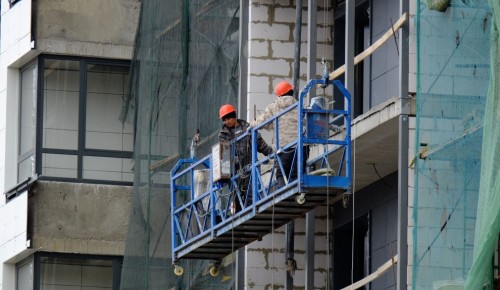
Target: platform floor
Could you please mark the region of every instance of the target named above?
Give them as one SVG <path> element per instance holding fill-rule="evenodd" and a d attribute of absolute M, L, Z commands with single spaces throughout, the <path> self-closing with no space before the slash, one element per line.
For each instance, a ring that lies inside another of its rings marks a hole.
<path fill-rule="evenodd" d="M 291 184 L 286 187 L 261 200 L 252 207 L 246 208 L 240 212 L 216 225 L 212 230 L 204 233 L 194 239 L 193 242 L 185 244 L 177 253 L 176 260 L 181 259 L 201 259 L 218 260 L 254 241 L 259 240 L 276 229 L 298 218 L 303 217 L 306 213 L 319 206 L 326 205 L 329 198 L 332 203 L 347 191 L 336 188 L 316 188 L 305 191 L 305 204 L 298 204 L 295 198 L 299 195 L 297 186 Z"/>

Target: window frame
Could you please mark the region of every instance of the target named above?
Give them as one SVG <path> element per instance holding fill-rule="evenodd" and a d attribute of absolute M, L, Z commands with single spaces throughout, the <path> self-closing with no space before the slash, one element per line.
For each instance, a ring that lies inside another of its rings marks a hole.
<path fill-rule="evenodd" d="M 65 182 L 74 182 L 96 184 L 103 184 L 132 186 L 134 182 L 124 181 L 93 179 L 83 178 L 83 161 L 84 157 L 103 157 L 129 159 L 133 162 L 133 151 L 106 150 L 104 149 L 88 149 L 85 147 L 86 141 L 87 83 L 88 65 L 92 64 L 123 67 L 130 69 L 130 61 L 126 60 L 111 60 L 107 59 L 52 55 L 40 55 L 36 61 L 37 63 L 36 105 L 35 156 L 35 178 L 41 180 L 45 180 Z M 78 122 L 78 144 L 76 150 L 70 149 L 64 149 L 44 148 L 43 142 L 45 95 L 45 84 L 44 73 L 46 60 L 67 61 L 75 61 L 79 62 Z M 77 178 L 46 176 L 42 175 L 43 166 L 42 159 L 43 154 L 54 154 L 66 156 L 75 156 L 77 159 Z M 25 70 L 32 66 L 33 62 L 24 67 L 21 71 Z M 133 137 L 135 141 L 135 125 L 133 125 Z M 18 155 L 18 160 L 17 164 L 19 168 L 20 160 Z"/>
<path fill-rule="evenodd" d="M 36 179 L 36 176 L 29 176 L 24 178 L 21 180 L 19 179 L 20 169 L 19 165 L 25 161 L 33 155 L 36 159 L 37 143 L 37 124 L 38 126 L 37 120 L 38 110 L 37 112 L 38 102 L 38 90 L 39 76 L 38 72 L 39 68 L 39 64 L 37 60 L 27 63 L 23 68 L 19 70 L 19 92 L 17 129 L 18 133 L 17 142 L 18 140 L 17 149 L 17 182 L 21 183 L 28 178 L 32 178 Z M 35 119 L 35 129 L 33 133 L 34 142 L 33 146 L 30 150 L 25 152 L 21 154 L 22 142 L 22 135 L 24 128 L 22 127 L 23 99 L 22 92 L 23 94 L 23 73 L 28 71 L 33 68 L 34 68 L 36 75 L 37 73 L 36 86 L 36 92 L 31 100 L 35 99 L 37 103 L 35 105 L 35 110 L 36 114 Z M 35 170 L 35 175 L 36 175 L 36 168 Z"/>
<path fill-rule="evenodd" d="M 72 259 L 79 260 L 104 260 L 112 262 L 112 290 L 120 290 L 121 274 L 123 266 L 123 257 L 121 256 L 100 255 L 82 254 L 69 254 L 65 253 L 43 252 L 36 252 L 33 256 L 33 290 L 40 290 L 41 288 L 40 281 L 41 283 L 41 264 L 42 266 L 41 258 L 47 258 L 47 257 Z"/>

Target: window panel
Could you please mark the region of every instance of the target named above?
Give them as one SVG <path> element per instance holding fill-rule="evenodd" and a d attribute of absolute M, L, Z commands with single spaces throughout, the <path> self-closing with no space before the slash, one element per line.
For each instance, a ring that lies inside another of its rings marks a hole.
<path fill-rule="evenodd" d="M 44 177 L 70 178 L 79 180 L 86 179 L 124 182 L 129 183 L 133 181 L 133 160 L 121 157 L 130 155 L 134 146 L 134 125 L 120 122 L 120 117 L 127 88 L 129 65 L 118 60 L 115 64 L 99 63 L 99 60 L 76 59 L 56 59 L 52 56 L 42 56 L 42 67 L 38 68 L 36 63 L 21 72 L 21 106 L 19 123 L 20 131 L 18 166 L 18 175 L 19 181 L 38 174 Z M 35 161 L 36 138 L 40 139 L 42 155 L 40 159 L 40 167 L 36 166 Z M 37 94 L 41 94 L 42 106 L 42 116 L 37 116 Z M 37 93 L 37 78 L 41 69 L 43 90 Z M 37 130 L 37 120 L 41 122 L 41 131 Z M 80 132 L 83 127 L 86 132 Z M 112 157 L 107 157 L 110 153 Z"/>
<path fill-rule="evenodd" d="M 18 167 L 18 181 L 22 181 L 28 179 L 26 178 L 35 176 L 35 155 L 31 155 L 25 159 L 19 162 Z"/>
<path fill-rule="evenodd" d="M 17 280 L 16 285 L 16 290 L 32 290 L 33 288 L 33 262 L 31 259 L 30 261 L 17 267 L 16 280 Z"/>
<path fill-rule="evenodd" d="M 69 258 L 42 257 L 40 265 L 40 288 L 45 290 L 74 289 L 112 289 L 113 279 L 113 273 L 112 262 L 108 260 Z"/>
<path fill-rule="evenodd" d="M 42 155 L 42 166 L 43 164 L 42 173 L 43 176 L 59 177 L 70 178 L 77 178 L 77 155 L 48 154 L 46 153 Z"/>
<path fill-rule="evenodd" d="M 43 129 L 44 133 L 43 144 L 43 148 L 64 149 L 77 149 L 78 143 L 78 127 L 79 105 L 79 62 L 75 61 L 57 60 L 46 60 L 44 72 L 44 104 Z"/>
<path fill-rule="evenodd" d="M 128 68 L 120 66 L 108 66 L 92 64 L 88 65 L 87 80 L 87 94 L 86 98 L 87 102 L 86 113 L 86 148 L 93 149 L 131 151 L 132 137 L 133 128 L 132 124 L 123 123 L 119 120 L 123 104 L 126 80 L 128 77 Z"/>
<path fill-rule="evenodd" d="M 36 121 L 36 105 L 37 73 L 37 66 L 36 64 L 21 72 L 21 101 L 20 108 L 21 106 L 20 117 L 20 138 L 19 155 L 21 156 L 29 152 L 34 151 L 35 145 Z"/>
<path fill-rule="evenodd" d="M 97 157 L 93 157 L 89 156 L 83 158 L 83 179 L 109 180 L 118 181 L 133 182 L 133 165 L 131 159 L 123 158 Z"/>

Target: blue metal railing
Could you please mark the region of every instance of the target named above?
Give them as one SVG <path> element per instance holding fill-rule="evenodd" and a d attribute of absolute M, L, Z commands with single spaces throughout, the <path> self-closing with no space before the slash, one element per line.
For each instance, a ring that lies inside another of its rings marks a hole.
<path fill-rule="evenodd" d="M 324 189 L 330 187 L 342 189 L 349 192 L 351 187 L 351 95 L 338 80 L 310 80 L 299 95 L 299 100 L 275 116 L 260 124 L 251 130 L 251 164 L 236 172 L 232 163 L 233 174 L 229 180 L 214 182 L 212 170 L 212 156 L 208 155 L 199 161 L 193 158 L 180 160 L 171 172 L 171 197 L 172 255 L 174 263 L 178 260 L 180 252 L 185 252 L 228 231 L 231 227 L 249 220 L 280 194 L 287 192 L 299 193 Z M 314 108 L 304 108 L 304 98 L 314 86 L 327 84 L 334 85 L 343 93 L 345 100 L 345 110 L 334 110 Z M 330 138 L 330 136 L 312 136 L 306 131 L 314 125 L 305 123 L 318 114 L 326 116 L 328 121 L 334 118 L 343 119 L 344 134 L 339 138 Z M 274 153 L 266 157 L 259 157 L 255 142 L 258 132 L 270 124 L 274 124 L 275 136 Z M 304 146 L 323 146 L 325 150 L 307 164 L 316 169 L 331 169 L 332 163 L 337 164 L 334 176 L 324 176 L 305 173 L 303 161 L 305 155 Z M 288 144 L 280 144 L 279 123 L 285 114 L 297 114 L 298 121 L 297 138 Z M 285 176 L 281 153 L 295 149 L 294 163 L 297 169 L 297 178 L 291 179 L 289 174 L 286 185 L 277 188 L 275 180 L 276 172 L 281 171 Z M 203 178 L 208 178 L 207 187 L 200 191 L 195 189 L 199 176 L 195 174 L 203 171 Z M 231 142 L 231 150 L 234 154 L 234 144 L 247 141 L 248 133 L 246 133 Z M 264 173 L 260 170 L 270 162 L 270 170 Z M 337 160 L 331 160 L 331 154 L 339 155 Z M 233 210 L 236 205 L 238 211 Z"/>

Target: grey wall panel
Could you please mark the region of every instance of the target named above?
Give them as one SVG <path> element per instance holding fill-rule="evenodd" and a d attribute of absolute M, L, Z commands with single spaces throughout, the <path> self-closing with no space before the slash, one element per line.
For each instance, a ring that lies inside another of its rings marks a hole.
<path fill-rule="evenodd" d="M 395 39 L 391 38 L 374 52 L 371 58 L 371 74 L 370 78 L 372 82 L 370 106 L 372 107 L 377 105 L 392 97 L 399 95 L 399 78 L 398 74 L 399 60 L 398 49 Z M 383 0 L 381 1 L 374 1 L 373 5 L 372 32 L 372 38 L 371 43 L 375 42 L 378 38 L 390 28 L 392 24 L 396 22 L 399 18 L 399 0 Z M 396 39 L 399 33 L 396 33 Z"/>
<path fill-rule="evenodd" d="M 356 193 L 354 200 L 351 198 L 348 208 L 344 209 L 341 204 L 336 204 L 334 211 L 335 216 L 334 221 L 334 230 L 352 221 L 352 207 L 354 202 L 355 214 L 356 218 L 370 213 L 370 272 L 374 271 L 397 253 L 397 172 L 394 173 Z M 371 283 L 371 290 L 384 289 L 390 289 L 394 284 L 395 279 L 393 270 L 391 270 Z M 334 248 L 334 252 L 351 252 L 349 244 L 345 249 Z"/>

